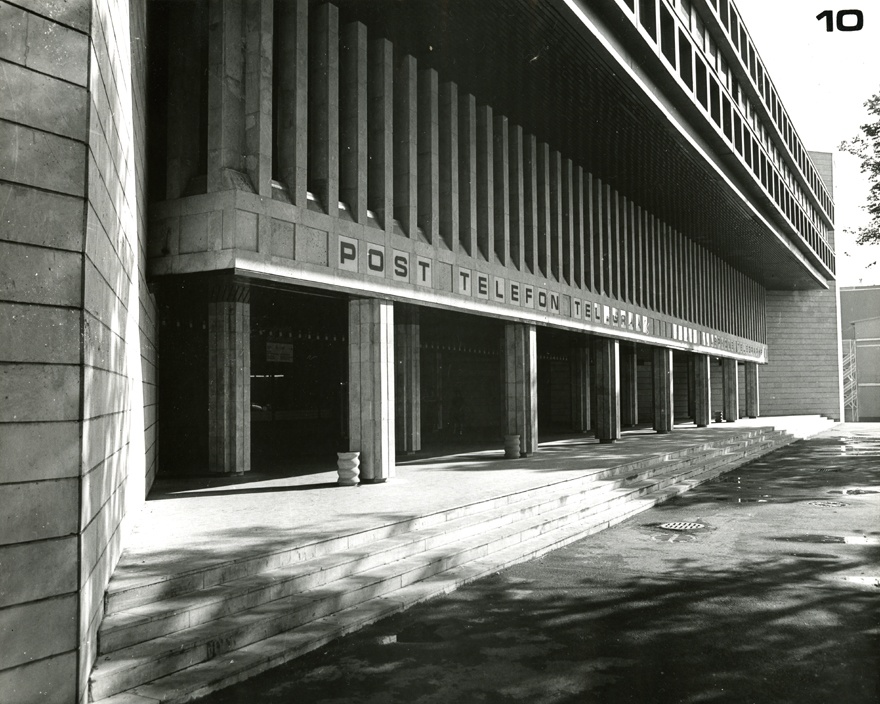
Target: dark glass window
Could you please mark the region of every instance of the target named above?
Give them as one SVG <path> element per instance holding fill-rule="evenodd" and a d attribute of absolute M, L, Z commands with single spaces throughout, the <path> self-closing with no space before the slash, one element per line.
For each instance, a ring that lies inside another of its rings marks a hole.
<path fill-rule="evenodd" d="M 675 49 L 675 23 L 671 15 L 664 5 L 660 4 L 661 51 L 666 58 L 674 67 L 676 62 Z"/>
<path fill-rule="evenodd" d="M 732 131 L 731 108 L 730 102 L 726 95 L 722 94 L 722 106 L 723 132 L 728 140 L 732 140 Z"/>
<path fill-rule="evenodd" d="M 646 31 L 653 39 L 657 40 L 656 9 L 655 0 L 639 0 L 639 14 L 640 22 Z"/>
<path fill-rule="evenodd" d="M 689 88 L 693 89 L 693 62 L 692 58 L 693 50 L 691 45 L 684 33 L 680 29 L 679 34 L 679 72 L 682 79 Z"/>
<path fill-rule="evenodd" d="M 698 100 L 705 109 L 708 109 L 707 90 L 706 84 L 707 76 L 705 63 L 697 56 L 695 63 L 696 96 Z"/>
<path fill-rule="evenodd" d="M 717 82 L 714 78 L 710 78 L 710 115 L 715 122 L 720 125 L 721 121 L 720 116 L 720 100 L 719 87 Z"/>

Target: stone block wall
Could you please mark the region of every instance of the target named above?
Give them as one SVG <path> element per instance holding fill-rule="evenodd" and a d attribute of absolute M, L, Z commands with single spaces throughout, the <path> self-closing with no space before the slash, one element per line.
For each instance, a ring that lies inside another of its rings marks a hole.
<path fill-rule="evenodd" d="M 0 692 L 10 701 L 72 702 L 76 701 L 79 581 L 79 500 L 81 461 L 83 254 L 85 243 L 86 171 L 88 120 L 89 3 L 84 1 L 71 3 L 0 3 L 0 567 Z"/>
<path fill-rule="evenodd" d="M 142 502 L 155 470 L 155 314 L 144 278 L 145 238 L 143 81 L 145 21 L 143 4 L 122 2 L 78 0 L 19 0 L 0 4 L 0 566 L 0 692 L 7 701 L 76 702 L 87 699 L 86 681 L 94 654 L 103 592 L 121 550 L 124 521 Z"/>
<path fill-rule="evenodd" d="M 145 281 L 146 239 L 145 117 L 146 11 L 143 3 L 120 0 L 94 0 L 92 4 L 89 67 L 88 193 L 84 258 L 83 362 L 84 387 L 81 503 L 79 520 L 81 538 L 79 636 L 79 681 L 85 683 L 96 654 L 97 630 L 103 615 L 103 593 L 124 545 L 125 518 L 135 516 L 156 473 L 156 306 Z"/>
<path fill-rule="evenodd" d="M 769 363 L 759 368 L 760 412 L 762 416 L 806 414 L 820 414 L 836 420 L 842 420 L 842 384 L 840 346 L 839 299 L 835 282 L 831 282 L 831 288 L 823 291 L 768 291 L 766 310 Z"/>

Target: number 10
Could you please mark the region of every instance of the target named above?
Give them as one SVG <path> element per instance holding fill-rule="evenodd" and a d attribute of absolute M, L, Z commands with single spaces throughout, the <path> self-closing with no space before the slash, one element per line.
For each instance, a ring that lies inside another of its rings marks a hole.
<path fill-rule="evenodd" d="M 841 10 L 836 13 L 836 22 L 832 23 L 832 18 L 835 13 L 831 10 L 825 10 L 816 16 L 816 19 L 826 19 L 826 32 L 833 32 L 835 23 L 837 30 L 842 32 L 857 31 L 861 30 L 864 25 L 864 20 L 863 13 L 859 10 Z M 852 22 L 847 24 L 845 20 L 848 17 L 852 18 Z"/>

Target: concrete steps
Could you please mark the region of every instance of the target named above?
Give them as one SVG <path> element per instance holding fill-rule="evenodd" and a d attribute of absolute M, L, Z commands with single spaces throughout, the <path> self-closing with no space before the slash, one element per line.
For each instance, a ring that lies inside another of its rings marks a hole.
<path fill-rule="evenodd" d="M 352 534 L 142 584 L 112 584 L 107 596 L 105 618 L 99 634 L 99 656 L 90 680 L 91 700 L 117 704 L 156 701 L 185 701 L 240 680 L 299 655 L 366 624 L 519 561 L 529 559 L 621 521 L 695 485 L 793 441 L 791 434 L 756 427 L 719 440 L 547 485 Z"/>

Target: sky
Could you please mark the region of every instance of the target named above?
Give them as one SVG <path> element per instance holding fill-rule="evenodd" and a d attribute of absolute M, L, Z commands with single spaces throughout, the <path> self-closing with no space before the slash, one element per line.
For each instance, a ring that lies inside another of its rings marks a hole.
<path fill-rule="evenodd" d="M 842 286 L 880 285 L 880 246 L 856 246 L 854 237 L 845 232 L 867 223 L 869 219 L 863 208 L 868 194 L 868 177 L 860 173 L 858 158 L 838 151 L 838 144 L 858 135 L 860 126 L 869 120 L 863 103 L 880 89 L 880 2 L 876 0 L 734 0 L 784 105 L 807 150 L 834 152 L 834 172 L 835 229 L 838 282 Z M 825 10 L 861 10 L 865 25 L 861 31 L 827 32 L 825 20 L 817 20 L 816 16 Z"/>

